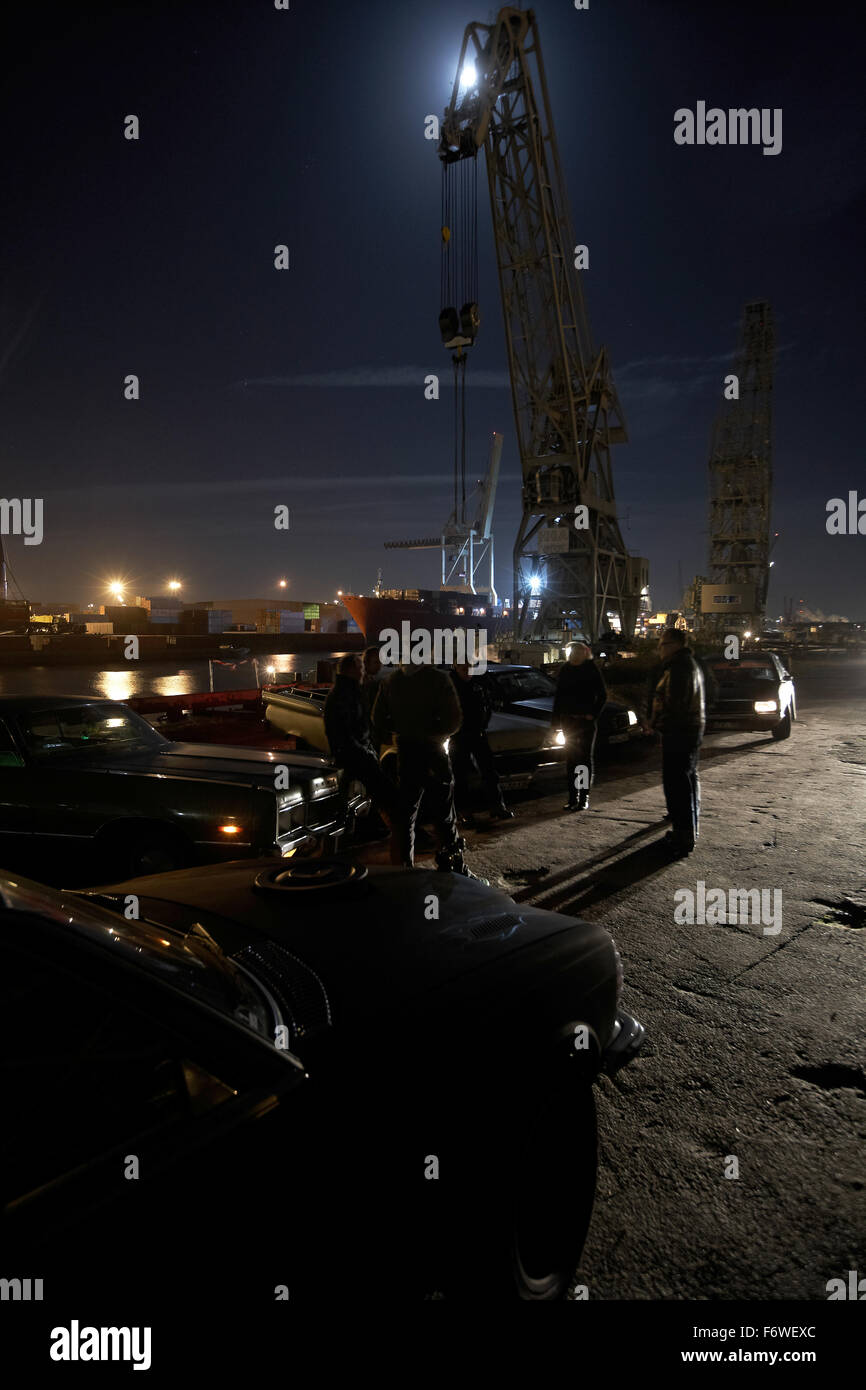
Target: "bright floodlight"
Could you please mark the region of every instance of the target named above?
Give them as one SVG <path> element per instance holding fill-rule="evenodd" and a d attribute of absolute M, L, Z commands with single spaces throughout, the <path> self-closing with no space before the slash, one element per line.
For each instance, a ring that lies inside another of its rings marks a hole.
<path fill-rule="evenodd" d="M 461 88 L 466 89 L 474 87 L 477 81 L 477 71 L 474 63 L 470 60 L 465 63 L 461 73 Z"/>
<path fill-rule="evenodd" d="M 531 593 L 535 594 L 538 593 L 541 588 L 541 578 L 537 575 L 530 576 L 530 585 Z"/>
<path fill-rule="evenodd" d="M 169 580 L 168 583 L 168 589 L 173 592 L 180 590 L 181 586 L 181 582 L 177 580 Z"/>

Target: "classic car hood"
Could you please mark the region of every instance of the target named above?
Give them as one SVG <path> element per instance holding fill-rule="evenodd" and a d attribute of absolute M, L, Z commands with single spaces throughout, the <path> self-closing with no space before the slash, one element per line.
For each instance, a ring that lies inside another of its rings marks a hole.
<path fill-rule="evenodd" d="M 274 767 L 281 765 L 289 766 L 294 782 L 308 782 L 330 769 L 325 759 L 315 756 L 301 755 L 288 751 L 284 754 L 253 748 L 177 742 L 151 753 L 107 757 L 103 760 L 88 760 L 86 765 L 76 764 L 82 770 L 96 770 L 126 775 L 139 773 L 192 778 L 205 781 L 231 782 L 252 787 L 274 788 Z"/>
<path fill-rule="evenodd" d="M 179 930 L 177 904 L 189 910 L 182 918 L 189 925 L 198 920 L 230 953 L 262 936 L 291 952 L 319 975 L 343 1022 L 405 1009 L 407 1000 L 424 994 L 531 948 L 542 953 L 549 970 L 562 973 L 564 984 L 580 962 L 587 991 L 612 989 L 614 955 L 610 937 L 600 925 L 516 903 L 508 895 L 461 876 L 420 869 L 373 868 L 355 891 L 335 896 L 325 892 L 271 890 L 254 887 L 256 876 L 275 862 L 263 859 L 163 874 L 89 891 L 98 896 L 122 897 L 131 892 L 140 896 L 142 915 L 160 923 L 160 904 L 166 905 L 162 925 Z M 431 899 L 436 899 L 438 918 L 429 919 Z M 527 976 L 520 988 L 530 988 Z"/>

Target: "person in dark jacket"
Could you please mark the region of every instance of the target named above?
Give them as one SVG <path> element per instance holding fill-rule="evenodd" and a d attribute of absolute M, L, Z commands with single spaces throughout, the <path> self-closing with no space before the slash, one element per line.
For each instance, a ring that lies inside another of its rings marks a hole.
<path fill-rule="evenodd" d="M 376 646 L 370 646 L 363 652 L 363 679 L 361 691 L 363 701 L 368 720 L 372 721 L 372 710 L 382 682 L 390 677 L 393 667 L 381 665 L 380 648 Z"/>
<path fill-rule="evenodd" d="M 450 752 L 455 780 L 455 798 L 463 819 L 468 823 L 473 819 L 469 813 L 469 783 L 473 761 L 477 767 L 489 805 L 491 819 L 513 818 L 514 813 L 506 807 L 486 732 L 491 716 L 491 704 L 483 679 L 479 677 L 471 678 L 469 665 L 454 663 L 452 677 L 460 704 L 462 719 L 460 727 L 450 740 Z"/>
<path fill-rule="evenodd" d="M 662 739 L 663 788 L 672 828 L 665 837 L 669 849 L 676 857 L 683 857 L 693 851 L 698 833 L 700 811 L 699 752 L 705 725 L 705 691 L 703 671 L 687 644 L 686 634 L 680 629 L 666 629 L 658 643 L 662 662 L 661 673 L 653 697 L 651 723 Z"/>
<path fill-rule="evenodd" d="M 471 877 L 463 856 L 465 844 L 457 829 L 452 768 L 445 744 L 461 725 L 460 704 L 452 681 L 446 673 L 428 664 L 400 666 L 381 687 L 373 709 L 373 736 L 379 744 L 386 743 L 396 734 L 400 791 L 398 830 L 401 862 L 408 867 L 414 867 L 416 821 L 423 800 L 426 804 L 439 845 L 435 863 L 440 870 L 455 872 Z"/>
<path fill-rule="evenodd" d="M 583 640 L 577 639 L 572 644 L 567 664 L 560 670 L 553 708 L 553 720 L 564 732 L 566 749 L 567 801 L 565 808 L 570 811 L 587 810 L 589 805 L 589 789 L 594 779 L 594 756 L 597 733 L 597 720 L 607 700 L 607 692 L 603 676 L 593 660 L 590 648 Z"/>
<path fill-rule="evenodd" d="M 341 781 L 345 792 L 351 780 L 362 782 L 377 811 L 384 813 L 392 821 L 396 813 L 396 789 L 381 767 L 371 740 L 369 721 L 362 694 L 363 667 L 359 656 L 351 654 L 341 658 L 334 686 L 327 696 L 324 708 L 324 726 L 333 759 L 342 774 Z"/>

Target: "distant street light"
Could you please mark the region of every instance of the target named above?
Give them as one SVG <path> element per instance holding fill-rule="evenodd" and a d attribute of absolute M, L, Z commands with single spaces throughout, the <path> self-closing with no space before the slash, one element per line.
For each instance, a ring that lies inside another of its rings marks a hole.
<path fill-rule="evenodd" d="M 279 582 L 278 587 L 281 589 L 287 589 L 287 580 L 282 578 Z"/>
<path fill-rule="evenodd" d="M 181 581 L 175 580 L 169 580 L 167 588 L 172 592 L 176 592 L 180 590 L 182 586 Z"/>

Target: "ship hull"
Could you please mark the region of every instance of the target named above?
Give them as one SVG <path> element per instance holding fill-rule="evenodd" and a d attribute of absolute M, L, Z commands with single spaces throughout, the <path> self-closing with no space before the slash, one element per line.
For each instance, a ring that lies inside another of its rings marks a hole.
<path fill-rule="evenodd" d="M 472 605 L 455 603 L 455 607 L 464 607 L 464 613 L 450 611 L 450 604 L 426 599 L 404 599 L 347 595 L 342 597 L 342 602 L 370 644 L 379 644 L 387 639 L 383 634 L 390 632 L 401 634 L 403 622 L 409 622 L 413 631 L 433 632 L 445 629 L 481 629 L 487 627 L 490 637 L 496 620 L 489 615 L 472 614 Z"/>

